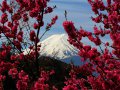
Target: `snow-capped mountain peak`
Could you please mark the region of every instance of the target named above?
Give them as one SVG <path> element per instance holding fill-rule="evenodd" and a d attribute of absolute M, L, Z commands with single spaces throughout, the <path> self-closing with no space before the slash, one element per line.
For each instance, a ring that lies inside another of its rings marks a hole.
<path fill-rule="evenodd" d="M 40 53 L 41 55 L 48 56 L 60 59 L 63 59 L 68 58 L 72 56 L 76 56 L 78 52 L 78 50 L 76 48 L 69 44 L 69 42 L 67 40 L 68 37 L 67 34 L 57 34 L 53 35 L 49 37 L 43 41 L 37 44 L 41 44 L 41 48 Z"/>

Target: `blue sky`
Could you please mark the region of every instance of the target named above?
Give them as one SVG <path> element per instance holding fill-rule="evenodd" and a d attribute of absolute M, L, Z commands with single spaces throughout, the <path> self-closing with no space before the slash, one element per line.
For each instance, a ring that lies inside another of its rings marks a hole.
<path fill-rule="evenodd" d="M 90 4 L 89 5 L 88 0 L 51 0 L 49 4 L 51 6 L 52 6 L 56 5 L 57 7 L 53 12 L 52 14 L 46 16 L 45 19 L 46 22 L 50 22 L 50 20 L 53 16 L 58 15 L 58 19 L 56 23 L 51 29 L 51 31 L 47 32 L 47 34 L 43 37 L 45 38 L 53 34 L 58 34 L 65 33 L 64 29 L 63 28 L 62 23 L 63 23 L 65 19 L 64 15 L 64 11 L 66 10 L 68 14 L 67 13 L 68 19 L 69 20 L 70 20 L 74 22 L 75 26 L 79 29 L 80 25 L 81 26 L 86 30 L 92 31 L 92 29 L 95 24 L 95 23 L 92 22 L 91 17 L 92 16 L 94 16 L 94 13 L 92 12 Z M 102 0 L 104 1 L 106 0 Z"/>
<path fill-rule="evenodd" d="M 52 14 L 49 15 L 45 18 L 47 22 L 50 22 L 50 18 L 55 15 L 58 15 L 58 19 L 59 18 L 55 25 L 52 27 L 51 31 L 48 32 L 48 35 L 52 34 L 61 33 L 65 33 L 63 28 L 62 25 L 63 21 L 65 20 L 64 13 L 65 9 L 68 13 L 68 20 L 70 20 L 74 22 L 76 27 L 79 28 L 81 26 L 85 28 L 83 29 L 91 30 L 94 25 L 94 23 L 92 22 L 90 17 L 94 15 L 91 10 L 91 8 L 87 1 L 88 0 L 50 0 L 52 1 L 48 4 L 51 6 L 52 6 L 56 5 L 57 7 Z"/>

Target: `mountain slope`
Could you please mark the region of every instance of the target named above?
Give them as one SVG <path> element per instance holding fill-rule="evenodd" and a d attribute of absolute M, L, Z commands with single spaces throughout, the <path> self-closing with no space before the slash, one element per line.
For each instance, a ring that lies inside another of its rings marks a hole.
<path fill-rule="evenodd" d="M 53 35 L 49 37 L 43 41 L 39 43 L 38 44 L 38 45 L 41 44 L 41 48 L 40 53 L 42 56 L 48 56 L 53 57 L 59 59 L 63 59 L 68 58 L 72 56 L 77 56 L 78 50 L 76 48 L 69 44 L 68 40 L 67 42 L 67 38 L 68 38 L 66 34 L 55 34 L 57 35 Z"/>

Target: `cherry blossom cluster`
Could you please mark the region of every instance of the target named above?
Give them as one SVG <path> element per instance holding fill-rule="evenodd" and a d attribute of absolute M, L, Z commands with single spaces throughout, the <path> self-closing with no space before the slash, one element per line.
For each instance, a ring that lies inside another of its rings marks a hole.
<path fill-rule="evenodd" d="M 48 25 L 46 27 L 44 23 L 46 23 L 43 18 L 44 18 L 44 16 L 53 12 L 53 9 L 55 9 L 55 7 L 48 6 L 48 2 L 49 4 L 50 0 L 12 0 L 6 1 L 8 0 L 3 0 L 0 6 L 1 17 L 0 18 L 0 42 L 2 42 L 2 46 L 0 48 L 1 49 L 0 54 L 0 80 L 1 84 L 0 86 L 3 86 L 1 90 L 5 90 L 4 89 L 5 86 L 3 85 L 7 78 L 12 78 L 16 85 L 15 85 L 17 90 L 46 90 L 44 89 L 48 90 L 51 86 L 46 83 L 48 77 L 54 73 L 54 71 L 52 71 L 48 73 L 44 71 L 41 71 L 39 65 L 39 57 L 38 50 L 39 52 L 41 46 L 36 44 L 38 44 L 38 43 L 41 39 L 42 38 L 40 34 L 41 27 L 45 27 L 45 32 L 43 35 L 55 24 L 57 19 L 58 19 L 58 16 L 54 16 L 51 20 L 51 23 Z M 23 50 L 27 49 L 29 46 L 30 51 L 25 55 Z M 54 87 L 56 86 L 53 86 L 53 90 L 58 90 Z M 30 25 L 31 21 L 32 21 L 32 25 Z M 4 39 L 3 41 L 1 40 Z"/>
<path fill-rule="evenodd" d="M 76 47 L 79 51 L 78 55 L 82 58 L 82 60 L 86 62 L 83 66 L 80 66 L 76 68 L 73 68 L 73 72 L 76 73 L 74 76 L 74 78 L 72 77 L 67 80 L 67 83 L 65 87 L 64 86 L 64 90 L 71 90 L 69 89 L 76 90 L 80 90 L 78 89 L 86 90 L 90 89 L 97 90 L 118 90 L 120 87 L 120 81 L 119 83 L 120 77 L 120 60 L 120 37 L 119 39 L 120 31 L 120 1 L 118 0 L 106 0 L 106 4 L 101 0 L 88 0 L 92 8 L 92 10 L 96 16 L 97 17 L 91 17 L 92 21 L 96 23 L 96 24 L 100 23 L 103 25 L 102 26 L 98 28 L 96 25 L 93 27 L 93 31 L 92 32 L 85 30 L 81 27 L 80 29 L 75 28 L 74 23 L 71 21 L 65 21 L 63 22 L 63 26 L 68 35 L 69 38 L 68 39 L 69 43 Z M 82 41 L 83 38 L 87 38 L 95 45 L 94 47 L 88 44 L 84 44 Z M 111 42 L 106 41 L 105 43 L 101 38 L 102 37 L 106 38 L 105 37 L 106 35 L 110 37 L 111 38 L 109 38 Z M 84 76 L 84 77 L 77 78 L 77 74 L 80 74 Z M 102 44 L 105 47 L 101 47 Z M 82 80 L 82 83 L 78 82 Z"/>

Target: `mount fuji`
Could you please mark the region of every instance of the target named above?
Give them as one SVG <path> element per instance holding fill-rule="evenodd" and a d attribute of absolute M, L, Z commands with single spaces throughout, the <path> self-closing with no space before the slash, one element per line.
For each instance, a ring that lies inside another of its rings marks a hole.
<path fill-rule="evenodd" d="M 78 52 L 78 51 L 75 47 L 70 44 L 69 43 L 67 40 L 67 35 L 65 34 L 55 34 L 57 35 L 53 35 L 49 37 L 43 41 L 39 43 L 38 44 L 38 45 L 41 44 L 41 47 L 40 54 L 44 56 L 48 56 L 53 57 L 57 59 L 63 59 L 68 58 L 72 56 L 77 56 Z"/>
<path fill-rule="evenodd" d="M 41 44 L 40 52 L 39 52 L 41 56 L 45 56 L 54 58 L 62 61 L 67 63 L 71 63 L 71 62 L 75 64 L 76 65 L 81 65 L 84 63 L 80 61 L 80 57 L 78 55 L 78 49 L 73 46 L 67 41 L 68 37 L 67 34 L 56 34 L 54 35 L 53 35 L 42 41 L 37 44 L 39 45 Z"/>

